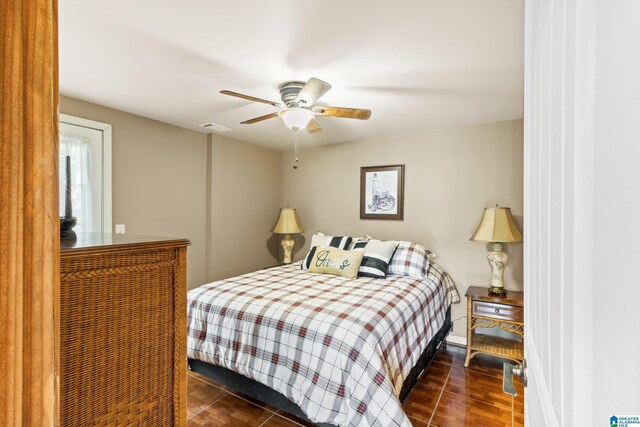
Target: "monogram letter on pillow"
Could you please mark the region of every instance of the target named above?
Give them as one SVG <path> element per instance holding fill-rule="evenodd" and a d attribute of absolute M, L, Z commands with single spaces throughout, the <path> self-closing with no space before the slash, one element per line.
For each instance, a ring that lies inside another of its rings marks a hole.
<path fill-rule="evenodd" d="M 337 275 L 347 278 L 352 279 L 357 277 L 359 268 L 363 258 L 364 252 L 347 251 L 329 247 L 318 246 L 316 247 L 308 269 L 309 272 L 318 273 L 323 273 Z"/>
<path fill-rule="evenodd" d="M 343 250 L 348 248 L 352 240 L 352 238 L 348 236 L 331 236 L 321 233 L 317 233 L 312 236 L 310 248 L 306 256 L 301 265 L 301 269 L 305 270 L 309 269 L 310 263 L 314 256 L 314 253 L 318 246 L 331 247 Z"/>

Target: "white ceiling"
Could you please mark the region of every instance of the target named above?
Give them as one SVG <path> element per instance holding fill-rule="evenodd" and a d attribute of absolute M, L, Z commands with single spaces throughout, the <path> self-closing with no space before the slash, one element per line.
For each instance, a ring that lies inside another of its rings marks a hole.
<path fill-rule="evenodd" d="M 369 121 L 318 117 L 325 131 L 314 134 L 301 133 L 301 143 L 308 145 L 327 144 L 434 127 L 456 126 L 523 118 L 523 51 L 524 35 L 523 0 L 409 0 L 394 2 L 351 0 L 302 1 L 298 0 L 254 1 L 248 0 L 221 1 L 205 0 L 59 0 L 60 90 L 62 94 L 192 129 L 203 130 L 197 125 L 212 122 L 234 129 L 226 136 L 278 149 L 291 148 L 293 133 L 277 118 L 251 125 L 239 125 L 241 121 L 276 111 L 275 107 L 220 95 L 219 90 L 226 89 L 280 102 L 277 87 L 282 82 L 317 77 L 334 85 L 318 104 L 372 109 Z"/>

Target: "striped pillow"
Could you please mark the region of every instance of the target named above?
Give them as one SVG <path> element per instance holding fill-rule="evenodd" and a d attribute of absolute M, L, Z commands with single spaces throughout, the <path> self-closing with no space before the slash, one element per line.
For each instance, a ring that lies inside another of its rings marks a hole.
<path fill-rule="evenodd" d="M 363 251 L 364 255 L 359 270 L 358 275 L 363 277 L 386 278 L 386 275 L 389 263 L 398 245 L 396 241 L 389 241 L 371 240 L 367 242 L 357 242 L 352 249 L 355 251 Z"/>
<path fill-rule="evenodd" d="M 361 242 L 367 242 L 372 239 L 371 236 L 366 235 L 362 235 L 364 236 L 354 237 L 352 235 L 352 240 L 350 244 L 347 249 L 348 250 L 353 250 L 355 244 Z"/>
<path fill-rule="evenodd" d="M 330 247 L 334 247 L 345 251 L 350 245 L 352 238 L 348 236 L 329 236 L 322 233 L 317 233 L 312 236 L 310 248 L 306 256 L 301 265 L 301 269 L 308 270 L 312 259 L 318 246 Z"/>

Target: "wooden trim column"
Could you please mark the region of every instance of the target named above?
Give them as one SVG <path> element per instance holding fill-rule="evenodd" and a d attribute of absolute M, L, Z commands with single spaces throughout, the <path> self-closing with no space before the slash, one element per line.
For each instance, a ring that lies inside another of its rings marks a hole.
<path fill-rule="evenodd" d="M 57 176 L 58 139 L 57 0 L 1 0 L 0 5 L 0 224 L 1 247 L 0 266 L 0 426 L 51 426 L 57 424 L 56 396 L 57 392 L 57 358 L 59 287 L 59 250 Z"/>

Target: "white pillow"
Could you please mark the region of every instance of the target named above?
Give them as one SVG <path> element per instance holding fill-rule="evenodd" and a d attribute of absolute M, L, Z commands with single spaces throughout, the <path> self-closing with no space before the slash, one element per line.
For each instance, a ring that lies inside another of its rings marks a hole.
<path fill-rule="evenodd" d="M 353 250 L 355 244 L 359 242 L 367 242 L 371 240 L 372 239 L 371 236 L 366 235 L 362 235 L 364 236 L 354 237 L 352 235 L 352 240 L 348 248 L 348 250 Z"/>
<path fill-rule="evenodd" d="M 366 242 L 356 242 L 352 250 L 357 251 L 363 251 L 364 255 L 359 270 L 358 275 L 363 277 L 386 278 L 387 269 L 392 256 L 398 245 L 398 242 L 392 241 L 382 241 L 373 239 Z"/>

